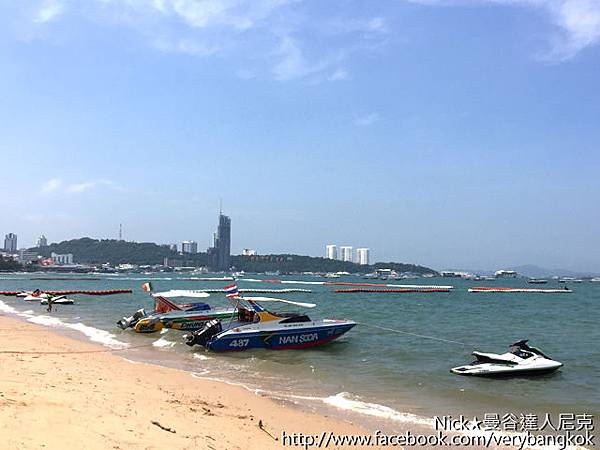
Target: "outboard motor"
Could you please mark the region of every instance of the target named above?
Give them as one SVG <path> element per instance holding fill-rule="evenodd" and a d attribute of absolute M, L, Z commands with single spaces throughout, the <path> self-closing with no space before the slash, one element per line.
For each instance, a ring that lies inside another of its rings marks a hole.
<path fill-rule="evenodd" d="M 207 322 L 203 328 L 186 335 L 185 336 L 186 344 L 190 346 L 196 345 L 200 345 L 205 346 L 210 340 L 214 336 L 222 331 L 222 326 L 220 320 L 216 319 Z"/>
<path fill-rule="evenodd" d="M 125 317 L 117 322 L 117 324 L 120 328 L 124 330 L 130 327 L 134 327 L 140 319 L 144 318 L 147 315 L 144 309 L 139 309 L 141 310 L 136 311 L 133 315 L 127 318 Z"/>

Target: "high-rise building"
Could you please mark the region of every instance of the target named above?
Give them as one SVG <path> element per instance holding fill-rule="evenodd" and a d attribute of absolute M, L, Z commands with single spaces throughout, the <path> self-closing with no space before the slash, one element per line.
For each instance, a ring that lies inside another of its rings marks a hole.
<path fill-rule="evenodd" d="M 357 248 L 356 252 L 357 260 L 356 262 L 361 265 L 369 265 L 369 248 Z"/>
<path fill-rule="evenodd" d="M 326 258 L 330 259 L 337 260 L 338 256 L 337 251 L 337 246 L 333 244 L 329 244 L 327 245 L 326 246 Z"/>
<path fill-rule="evenodd" d="M 183 241 L 181 246 L 182 250 L 182 253 L 194 254 L 198 252 L 198 249 L 197 242 L 193 241 Z"/>
<path fill-rule="evenodd" d="M 48 245 L 47 240 L 47 239 L 43 234 L 37 239 L 36 246 L 37 247 L 45 247 Z"/>
<path fill-rule="evenodd" d="M 15 253 L 17 250 L 17 235 L 13 233 L 9 233 L 5 236 L 4 245 L 4 249 L 6 252 Z"/>
<path fill-rule="evenodd" d="M 178 247 L 177 244 L 171 244 L 170 246 L 170 250 L 177 252 L 178 251 Z"/>
<path fill-rule="evenodd" d="M 351 246 L 340 246 L 340 256 L 342 261 L 348 262 L 352 262 L 353 260 L 353 247 Z"/>
<path fill-rule="evenodd" d="M 217 231 L 213 236 L 213 246 L 207 250 L 209 261 L 209 265 L 213 270 L 222 271 L 227 271 L 230 267 L 231 226 L 231 219 L 221 213 L 219 215 L 219 223 Z"/>

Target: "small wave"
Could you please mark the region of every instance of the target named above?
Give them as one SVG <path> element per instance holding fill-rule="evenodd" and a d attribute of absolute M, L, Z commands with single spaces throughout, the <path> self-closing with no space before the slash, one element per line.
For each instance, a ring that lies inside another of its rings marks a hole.
<path fill-rule="evenodd" d="M 89 326 L 79 322 L 75 323 L 66 323 L 57 318 L 43 315 L 39 316 L 32 315 L 28 315 L 27 321 L 38 324 L 47 326 L 64 328 L 74 330 L 80 332 L 89 338 L 91 341 L 99 343 L 113 349 L 120 349 L 129 347 L 129 344 L 117 340 L 114 335 L 106 331 Z"/>
<path fill-rule="evenodd" d="M 127 358 L 122 357 L 122 359 L 129 363 L 134 364 L 141 364 L 141 362 L 137 361 L 131 360 Z"/>
<path fill-rule="evenodd" d="M 374 403 L 365 402 L 352 398 L 352 395 L 346 392 L 342 392 L 325 398 L 321 400 L 327 404 L 335 407 L 339 409 L 347 410 L 362 414 L 400 422 L 411 423 L 431 426 L 432 423 L 430 419 L 412 414 L 408 413 L 403 413 L 386 406 Z"/>
<path fill-rule="evenodd" d="M 0 300 L 0 312 L 15 314 L 17 314 L 19 313 L 16 309 Z"/>
<path fill-rule="evenodd" d="M 192 357 L 201 360 L 208 360 L 213 359 L 205 355 L 197 353 L 194 353 L 193 352 Z"/>
<path fill-rule="evenodd" d="M 0 311 L 14 314 L 24 318 L 29 322 L 45 326 L 63 328 L 77 331 L 88 337 L 91 341 L 99 343 L 113 349 L 120 349 L 129 347 L 129 344 L 117 340 L 114 335 L 106 331 L 102 330 L 80 323 L 67 323 L 58 318 L 44 315 L 34 315 L 31 310 L 21 312 L 1 301 L 0 302 Z"/>
<path fill-rule="evenodd" d="M 154 341 L 152 345 L 159 348 L 172 347 L 176 345 L 176 342 L 170 341 L 162 337 L 155 341 Z"/>

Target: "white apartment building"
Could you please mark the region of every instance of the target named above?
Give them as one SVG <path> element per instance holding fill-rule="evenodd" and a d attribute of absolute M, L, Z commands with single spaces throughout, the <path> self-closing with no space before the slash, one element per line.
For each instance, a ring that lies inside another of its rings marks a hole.
<path fill-rule="evenodd" d="M 356 252 L 357 260 L 356 262 L 361 265 L 369 265 L 369 248 L 357 248 Z"/>

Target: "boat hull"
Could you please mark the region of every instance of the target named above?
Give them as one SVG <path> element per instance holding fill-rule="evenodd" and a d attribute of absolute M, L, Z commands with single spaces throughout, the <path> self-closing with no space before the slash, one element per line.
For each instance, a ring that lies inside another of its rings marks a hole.
<path fill-rule="evenodd" d="M 230 330 L 219 334 L 212 338 L 206 345 L 209 350 L 217 352 L 234 351 L 241 351 L 249 349 L 260 349 L 283 350 L 301 349 L 324 345 L 338 338 L 355 326 L 355 322 L 345 321 L 332 321 L 332 324 L 308 327 L 273 330 L 241 331 L 237 332 Z"/>
<path fill-rule="evenodd" d="M 522 377 L 542 375 L 554 372 L 564 365 L 554 361 L 552 364 L 545 364 L 539 367 L 524 367 L 490 364 L 470 365 L 458 367 L 451 369 L 452 373 L 465 376 L 471 376 L 495 378 Z"/>
<path fill-rule="evenodd" d="M 204 311 L 201 313 L 192 314 L 187 313 L 168 313 L 156 316 L 150 316 L 139 320 L 133 328 L 138 333 L 151 333 L 159 331 L 165 328 L 173 329 L 183 331 L 194 331 L 202 328 L 208 321 L 216 319 L 226 319 L 235 314 L 235 310 L 219 310 L 215 311 Z"/>

